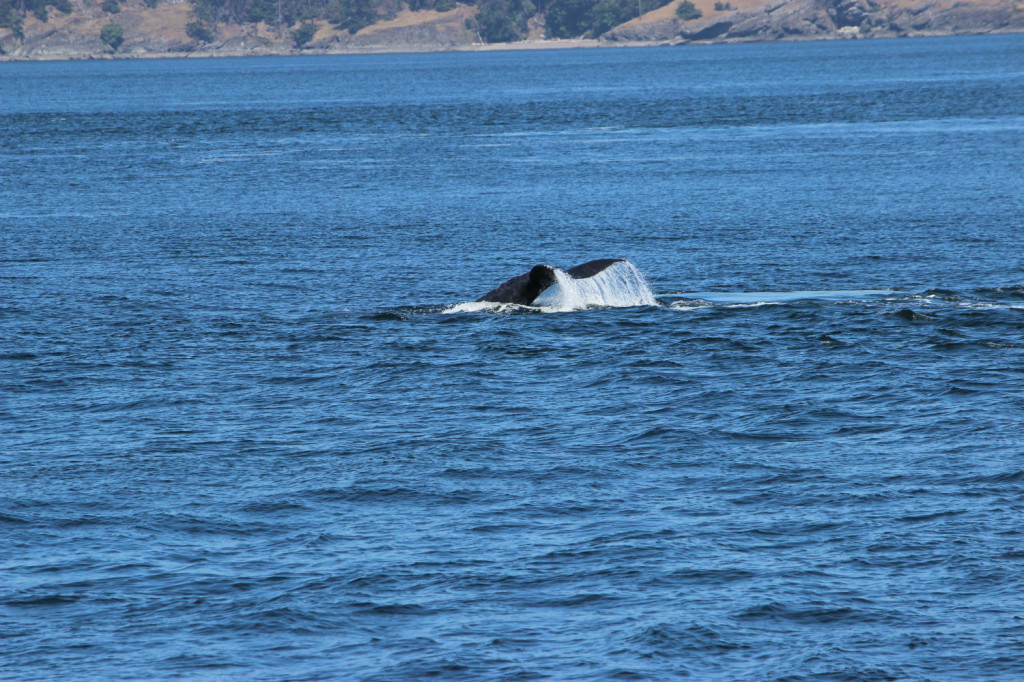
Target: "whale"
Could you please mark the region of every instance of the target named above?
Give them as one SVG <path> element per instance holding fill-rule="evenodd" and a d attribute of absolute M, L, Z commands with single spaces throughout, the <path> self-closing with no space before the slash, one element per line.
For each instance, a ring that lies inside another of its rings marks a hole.
<path fill-rule="evenodd" d="M 557 282 L 556 270 L 551 265 L 537 264 L 530 271 L 511 278 L 479 298 L 477 302 L 512 303 L 527 306 L 531 305 L 538 296 Z M 574 279 L 587 279 L 600 273 L 615 263 L 624 262 L 624 259 L 599 259 L 587 262 L 568 269 L 564 272 Z"/>

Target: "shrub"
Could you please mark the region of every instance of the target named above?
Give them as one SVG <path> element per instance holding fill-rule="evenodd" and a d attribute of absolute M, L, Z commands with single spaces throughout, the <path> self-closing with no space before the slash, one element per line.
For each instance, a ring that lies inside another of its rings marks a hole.
<path fill-rule="evenodd" d="M 691 0 L 683 0 L 683 2 L 677 7 L 676 16 L 685 21 L 693 20 L 702 17 L 702 11 L 696 7 Z"/>
<path fill-rule="evenodd" d="M 715 11 L 727 11 L 735 9 L 730 2 L 715 2 L 714 7 Z"/>
<path fill-rule="evenodd" d="M 216 37 L 215 31 L 207 24 L 197 20 L 187 23 L 185 29 L 187 35 L 191 38 L 200 42 L 207 43 L 213 42 Z"/>
<path fill-rule="evenodd" d="M 124 40 L 122 27 L 118 24 L 110 23 L 102 26 L 100 37 L 103 43 L 109 46 L 115 51 L 117 50 Z"/>
<path fill-rule="evenodd" d="M 456 4 L 456 0 L 407 0 L 408 8 L 413 11 L 422 10 L 435 10 L 441 12 L 449 11 L 455 8 Z M 471 1 L 469 4 L 473 4 Z"/>
<path fill-rule="evenodd" d="M 121 8 L 117 0 L 104 0 L 101 6 L 102 10 L 105 12 L 113 14 L 115 13 L 119 13 Z"/>
<path fill-rule="evenodd" d="M 158 0 L 144 0 L 144 4 L 148 7 L 152 9 L 152 8 L 156 8 L 158 3 Z"/>
<path fill-rule="evenodd" d="M 316 26 L 312 23 L 308 22 L 304 22 L 296 29 L 291 32 L 291 36 L 296 48 L 302 49 L 314 36 L 316 32 Z"/>

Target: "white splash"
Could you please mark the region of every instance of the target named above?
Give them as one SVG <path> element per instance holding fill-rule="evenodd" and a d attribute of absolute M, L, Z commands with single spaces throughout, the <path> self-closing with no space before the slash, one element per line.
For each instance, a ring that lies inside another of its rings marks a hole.
<path fill-rule="evenodd" d="M 564 271 L 555 268 L 557 282 L 548 288 L 528 307 L 510 303 L 482 302 L 467 302 L 454 305 L 444 309 L 443 313 L 495 312 L 502 313 L 539 308 L 540 312 L 562 312 L 594 307 L 627 307 L 660 305 L 643 275 L 633 264 L 626 261 L 618 261 L 592 277 L 581 279 L 574 279 Z"/>
<path fill-rule="evenodd" d="M 533 305 L 540 307 L 547 312 L 577 310 L 590 307 L 626 307 L 659 305 L 643 274 L 629 261 L 618 261 L 594 276 L 581 279 L 574 279 L 562 270 L 555 269 L 557 282 L 545 290 L 534 300 Z"/>

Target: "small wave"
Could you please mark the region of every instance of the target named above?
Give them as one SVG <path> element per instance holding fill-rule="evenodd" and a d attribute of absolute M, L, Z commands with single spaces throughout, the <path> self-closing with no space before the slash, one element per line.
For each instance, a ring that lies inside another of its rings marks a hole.
<path fill-rule="evenodd" d="M 944 300 L 949 301 L 959 301 L 962 297 L 959 292 L 952 290 L 940 288 L 931 288 L 919 294 L 921 298 L 927 298 Z"/>
<path fill-rule="evenodd" d="M 1024 284 L 1015 284 L 1017 285 L 1002 286 L 980 289 L 977 293 L 982 296 L 990 296 L 996 298 L 1002 298 L 1006 297 L 1013 298 L 1024 298 Z"/>
<path fill-rule="evenodd" d="M 966 480 L 972 483 L 1000 483 L 1024 483 L 1024 470 L 1016 470 L 987 475 L 980 475 L 972 477 Z"/>
<path fill-rule="evenodd" d="M 361 602 L 352 605 L 361 612 L 376 615 L 435 615 L 438 610 L 414 603 L 396 603 L 378 604 L 370 602 Z"/>
<path fill-rule="evenodd" d="M 819 602 L 813 602 L 801 607 L 793 607 L 774 601 L 750 607 L 737 614 L 738 619 L 753 620 L 786 621 L 816 625 L 823 625 L 841 622 L 876 622 L 881 617 L 877 614 L 847 606 L 842 606 Z"/>
<path fill-rule="evenodd" d="M 932 521 L 940 519 L 958 516 L 968 512 L 965 510 L 941 510 L 941 511 L 919 514 L 901 516 L 896 520 L 907 523 L 918 523 Z"/>
<path fill-rule="evenodd" d="M 12 598 L 4 602 L 8 607 L 58 606 L 78 602 L 81 596 L 72 594 L 47 594 Z"/>
<path fill-rule="evenodd" d="M 652 647 L 657 651 L 666 652 L 683 648 L 690 648 L 698 650 L 717 650 L 722 651 L 749 648 L 749 645 L 730 640 L 719 632 L 705 625 L 699 624 L 693 624 L 687 627 L 683 627 L 669 623 L 660 624 L 646 627 L 636 634 L 628 638 L 629 643 L 645 647 Z"/>
<path fill-rule="evenodd" d="M 9 360 L 16 361 L 33 360 L 38 359 L 38 355 L 28 352 L 12 352 L 10 353 L 0 353 L 0 360 Z"/>

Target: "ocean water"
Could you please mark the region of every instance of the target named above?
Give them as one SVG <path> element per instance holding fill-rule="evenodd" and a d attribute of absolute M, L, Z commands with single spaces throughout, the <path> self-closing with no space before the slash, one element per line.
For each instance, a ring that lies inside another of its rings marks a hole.
<path fill-rule="evenodd" d="M 1024 666 L 1024 35 L 967 38 L 465 54 L 0 64 L 0 677 L 7 679 L 495 680 L 718 679 L 752 680 L 1021 679 Z M 641 275 L 549 296 L 544 307 L 470 305 L 483 293 L 540 262 L 564 268 L 596 258 L 627 258 Z"/>

